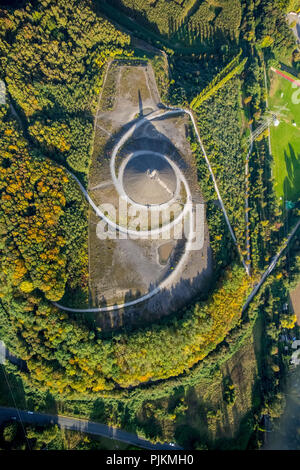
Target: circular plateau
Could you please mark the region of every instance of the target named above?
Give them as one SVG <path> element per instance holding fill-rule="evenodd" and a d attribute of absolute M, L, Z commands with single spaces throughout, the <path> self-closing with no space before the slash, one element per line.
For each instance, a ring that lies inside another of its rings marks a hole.
<path fill-rule="evenodd" d="M 174 197 L 177 185 L 177 178 L 173 169 L 167 160 L 163 155 L 153 154 L 151 152 L 136 156 L 133 155 L 126 164 L 123 175 L 123 187 L 125 192 L 130 199 L 138 204 L 147 205 L 157 205 L 166 203 Z"/>

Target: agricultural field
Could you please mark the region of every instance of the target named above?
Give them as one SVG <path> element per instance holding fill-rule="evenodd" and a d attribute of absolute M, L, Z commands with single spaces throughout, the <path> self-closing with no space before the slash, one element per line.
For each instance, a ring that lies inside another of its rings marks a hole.
<path fill-rule="evenodd" d="M 290 81 L 272 72 L 270 73 L 271 83 L 269 102 L 269 107 L 276 112 L 277 109 L 282 108 L 280 120 L 280 125 L 271 127 L 271 148 L 273 159 L 273 173 L 276 183 L 276 193 L 278 197 L 287 200 L 296 201 L 300 194 L 300 88 L 294 87 Z"/>
<path fill-rule="evenodd" d="M 192 14 L 173 31 L 174 39 L 182 43 L 186 46 L 190 46 L 208 43 L 216 39 L 216 35 L 221 41 L 227 36 L 233 39 L 238 35 L 238 30 L 241 20 L 241 5 L 239 0 L 206 0 L 198 4 L 198 8 L 194 8 Z"/>

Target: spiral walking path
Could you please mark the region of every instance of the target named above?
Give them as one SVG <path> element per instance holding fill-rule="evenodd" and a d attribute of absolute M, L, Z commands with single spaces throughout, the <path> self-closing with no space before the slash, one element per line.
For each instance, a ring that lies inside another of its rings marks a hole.
<path fill-rule="evenodd" d="M 192 122 L 196 136 L 201 148 L 213 181 L 216 193 L 232 238 L 240 254 L 242 263 L 248 275 L 250 275 L 249 267 L 240 252 L 239 246 L 225 208 L 212 168 L 203 144 L 193 115 L 191 111 L 187 109 L 165 106 L 166 112 L 154 112 L 149 115 L 142 118 L 120 139 L 113 150 L 112 157 L 113 162 L 118 150 L 132 133 L 135 129 L 143 124 L 148 120 L 150 121 L 160 117 L 174 114 L 183 113 L 188 114 Z M 156 287 L 144 295 L 134 300 L 110 306 L 84 309 L 78 309 L 66 307 L 54 301 L 54 305 L 63 310 L 76 313 L 93 312 L 100 312 L 117 310 L 135 305 L 145 301 L 156 295 L 169 285 L 183 265 L 185 261 L 191 241 L 191 234 L 192 230 L 190 230 L 184 253 L 172 274 Z M 107 222 L 111 226 L 116 229 L 136 236 L 154 233 L 150 231 L 134 231 L 118 225 L 108 219 L 92 200 L 76 176 L 69 172 L 69 173 L 77 182 L 80 188 L 97 215 Z M 300 221 L 291 233 L 287 243 L 283 249 L 277 254 L 270 265 L 248 297 L 242 309 L 246 309 L 270 273 L 272 272 L 284 250 L 296 232 L 300 225 Z M 186 183 L 187 197 L 191 206 L 185 210 L 190 212 L 190 227 L 193 227 L 193 213 L 191 201 L 191 194 L 185 177 L 181 174 L 182 181 Z M 161 231 L 167 230 L 174 225 L 174 221 L 168 225 L 155 230 Z M 119 181 L 114 173 L 113 179 L 116 185 L 119 185 Z M 111 169 L 114 164 L 111 160 Z"/>
<path fill-rule="evenodd" d="M 187 197 L 187 201 L 182 212 L 171 222 L 159 228 L 151 230 L 144 230 L 138 231 L 129 229 L 112 221 L 98 208 L 76 176 L 69 172 L 69 173 L 77 182 L 86 199 L 97 215 L 101 218 L 113 229 L 138 238 L 144 238 L 147 236 L 155 235 L 171 229 L 185 216 L 189 213 L 190 230 L 184 252 L 173 272 L 163 281 L 146 294 L 134 300 L 109 306 L 79 309 L 64 306 L 54 301 L 54 305 L 63 310 L 77 313 L 94 312 L 105 312 L 117 310 L 136 305 L 149 299 L 163 290 L 168 288 L 184 265 L 189 252 L 193 234 L 193 227 L 194 219 L 191 193 L 186 178 L 174 163 L 173 168 L 178 179 L 182 181 L 185 187 Z M 211 175 L 218 198 L 221 207 L 232 238 L 239 252 L 244 268 L 249 276 L 249 269 L 242 255 L 235 235 L 227 214 L 216 180 L 209 160 L 204 147 L 192 112 L 188 109 L 165 106 L 166 112 L 156 111 L 139 119 L 118 141 L 113 148 L 110 163 L 110 169 L 113 182 L 117 190 L 122 197 L 127 197 L 124 190 L 122 183 L 115 173 L 115 160 L 119 150 L 130 137 L 136 129 L 143 125 L 146 121 L 151 121 L 163 116 L 164 117 L 180 113 L 187 114 L 191 119 L 197 139 L 199 143 Z M 129 201 L 139 207 L 142 205 Z"/>
<path fill-rule="evenodd" d="M 170 230 L 176 226 L 184 217 L 188 217 L 189 229 L 184 251 L 174 270 L 168 277 L 146 294 L 134 300 L 109 306 L 79 309 L 64 306 L 54 301 L 54 305 L 63 310 L 76 313 L 93 312 L 105 312 L 117 310 L 136 305 L 149 299 L 163 290 L 167 289 L 171 286 L 178 274 L 183 268 L 189 254 L 192 241 L 195 235 L 193 231 L 194 223 L 194 215 L 191 191 L 184 175 L 174 162 L 164 155 L 159 154 L 161 157 L 166 159 L 172 168 L 177 178 L 177 186 L 182 182 L 186 192 L 186 201 L 183 209 L 177 217 L 172 221 L 158 228 L 147 230 L 133 230 L 112 221 L 103 212 L 94 202 L 76 176 L 69 172 L 70 175 L 75 179 L 88 202 L 99 217 L 106 222 L 108 226 L 114 230 L 118 231 L 130 236 L 143 239 L 147 237 L 155 236 Z M 146 205 L 137 203 L 129 198 L 124 190 L 122 179 L 124 168 L 129 157 L 121 165 L 118 177 L 115 170 L 116 157 L 119 150 L 137 129 L 148 121 L 152 121 L 160 117 L 167 116 L 184 112 L 183 110 L 175 108 L 163 113 L 159 110 L 141 118 L 135 123 L 126 132 L 118 141 L 113 148 L 110 163 L 110 170 L 113 183 L 120 196 L 132 205 L 138 208 L 146 208 L 151 211 L 163 210 L 172 204 L 176 198 L 177 191 L 172 199 L 166 203 L 154 205 Z M 158 154 L 155 152 L 147 151 L 148 154 Z M 147 152 L 139 151 L 140 155 Z"/>

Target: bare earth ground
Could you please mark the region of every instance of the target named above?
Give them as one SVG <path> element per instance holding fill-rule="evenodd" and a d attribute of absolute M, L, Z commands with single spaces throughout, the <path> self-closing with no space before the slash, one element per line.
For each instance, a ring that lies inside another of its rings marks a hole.
<path fill-rule="evenodd" d="M 184 250 L 184 240 L 174 240 L 172 230 L 168 239 L 152 240 L 99 240 L 96 233 L 96 227 L 100 220 L 90 208 L 89 219 L 89 259 L 90 281 L 90 306 L 104 306 L 124 303 L 145 294 L 154 288 L 174 270 Z M 110 202 L 118 207 L 118 194 L 112 182 L 109 165 L 112 148 L 122 133 L 130 127 L 141 114 L 145 115 L 158 109 L 160 99 L 151 65 L 129 66 L 119 64 L 108 71 L 98 110 L 95 129 L 94 153 L 89 176 L 89 194 L 97 205 Z M 211 275 L 211 256 L 207 226 L 204 220 L 205 239 L 203 249 L 189 252 L 183 268 L 174 279 L 170 288 L 161 292 L 137 306 L 111 312 L 97 314 L 97 321 L 101 327 L 107 329 L 119 327 L 126 323 L 137 323 L 154 319 L 178 309 L 194 296 L 203 291 Z M 203 203 L 197 180 L 197 169 L 187 140 L 188 132 L 188 118 L 180 115 L 172 118 L 158 118 L 144 124 L 138 128 L 120 150 L 116 162 L 116 171 L 123 158 L 136 151 L 147 150 L 164 154 L 176 164 L 187 180 L 194 200 Z M 108 102 L 107 98 L 113 89 L 116 97 Z"/>
<path fill-rule="evenodd" d="M 296 288 L 295 290 L 290 293 L 290 298 L 292 305 L 293 310 L 295 314 L 297 317 L 297 322 L 299 326 L 300 324 L 300 283 L 299 283 Z"/>

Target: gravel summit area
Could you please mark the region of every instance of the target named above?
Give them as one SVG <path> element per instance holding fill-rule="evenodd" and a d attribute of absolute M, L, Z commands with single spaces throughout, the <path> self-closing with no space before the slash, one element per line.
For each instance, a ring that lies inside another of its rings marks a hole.
<path fill-rule="evenodd" d="M 125 191 L 130 198 L 137 203 L 146 205 L 155 204 L 162 204 L 167 202 L 174 196 L 177 184 L 176 179 L 176 175 L 167 160 L 159 156 L 149 153 L 130 159 L 125 168 L 123 178 L 123 183 Z"/>

